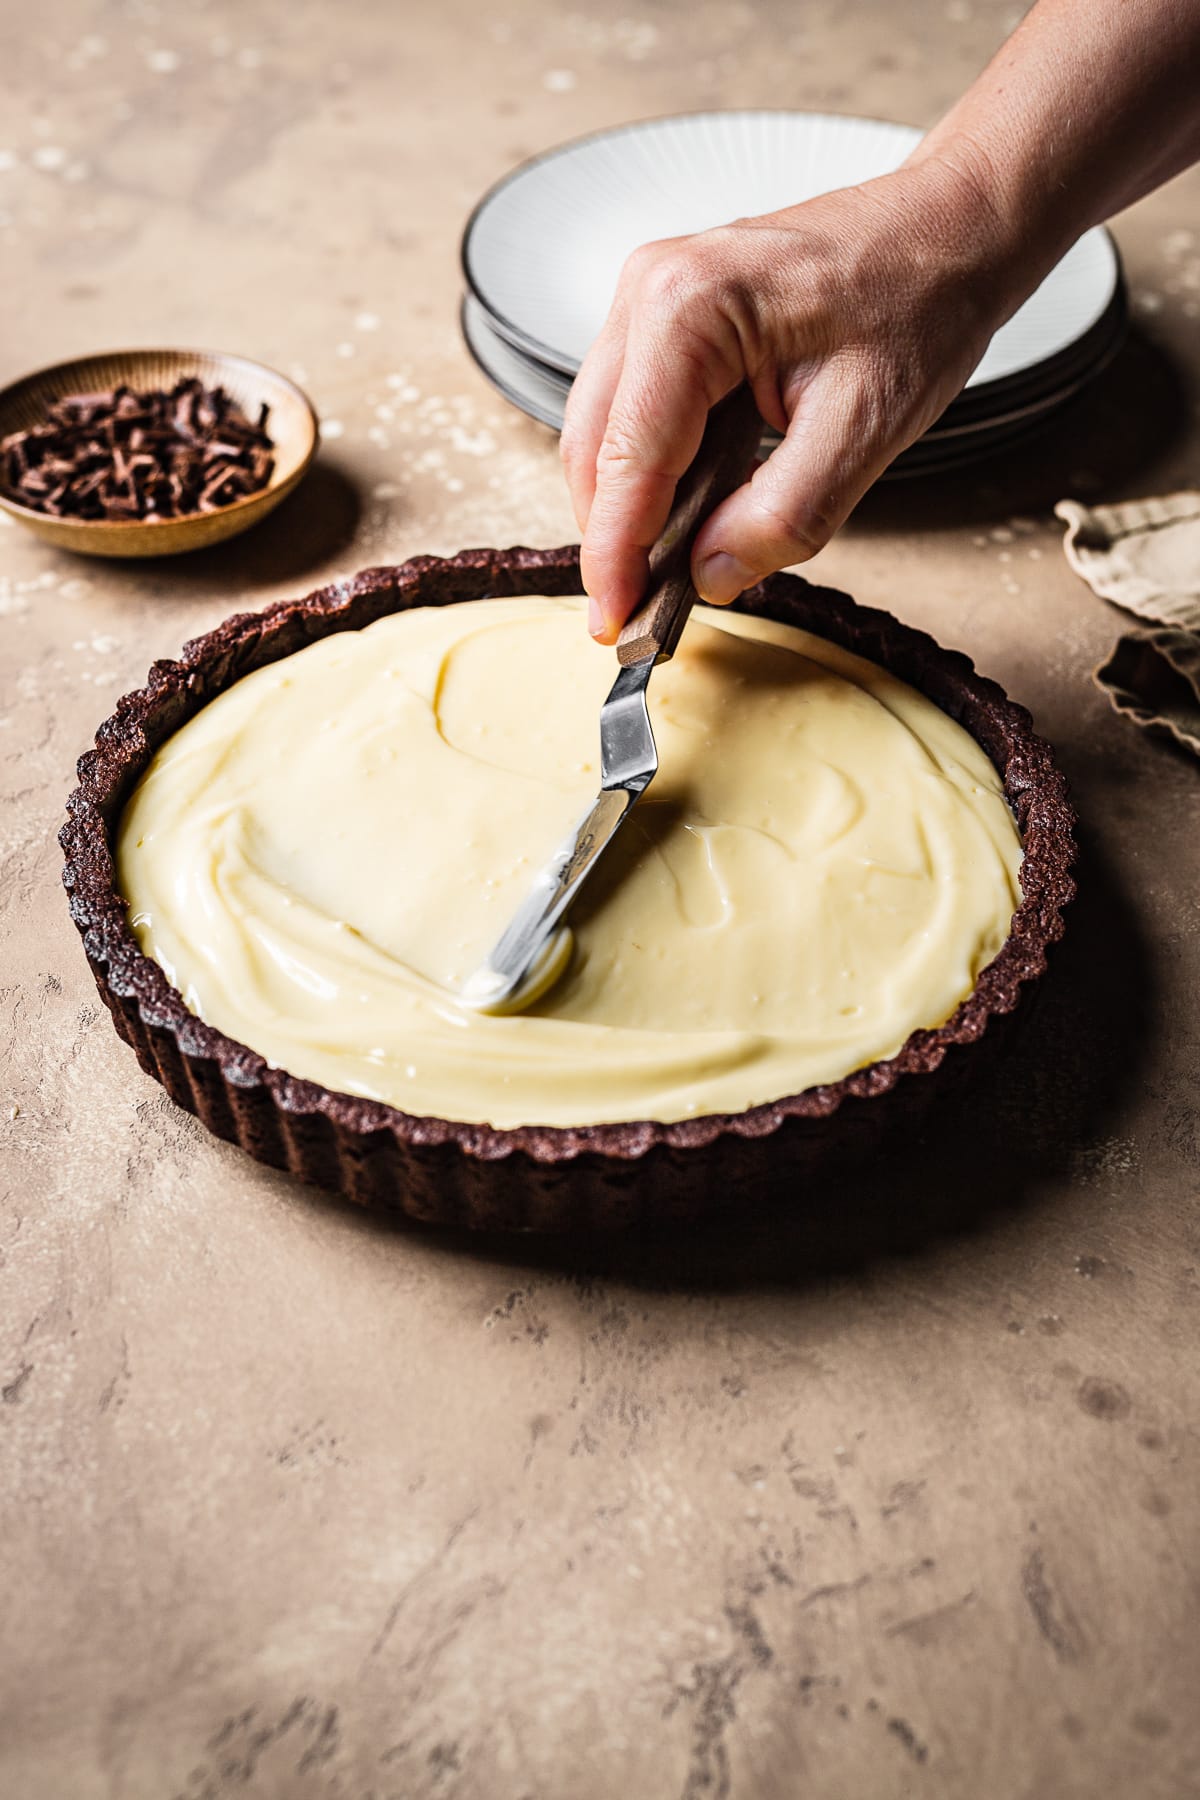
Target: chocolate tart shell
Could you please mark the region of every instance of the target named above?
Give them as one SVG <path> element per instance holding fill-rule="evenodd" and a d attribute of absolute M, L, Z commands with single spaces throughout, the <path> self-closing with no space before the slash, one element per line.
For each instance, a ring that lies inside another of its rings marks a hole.
<path fill-rule="evenodd" d="M 158 746 L 210 700 L 246 674 L 334 632 L 357 629 L 401 609 L 522 593 L 580 594 L 577 546 L 555 549 L 468 550 L 448 560 L 426 557 L 375 569 L 257 613 L 239 614 L 185 646 L 179 660 L 154 663 L 146 687 L 123 698 L 80 763 L 61 838 L 71 910 L 99 990 L 121 1037 L 178 1104 L 257 1159 L 366 1205 L 402 1211 L 417 1220 L 490 1229 L 588 1229 L 688 1218 L 741 1199 L 803 1204 L 823 1175 L 917 1125 L 922 1115 L 983 1063 L 1045 971 L 1049 948 L 1063 933 L 1063 911 L 1073 896 L 1074 818 L 1064 779 L 1027 714 L 960 654 L 944 650 L 927 635 L 790 574 L 771 577 L 740 600 L 739 608 L 809 629 L 891 670 L 932 699 L 978 740 L 998 770 L 1024 837 L 1023 894 L 1006 943 L 946 1024 L 913 1033 L 896 1056 L 837 1081 L 734 1115 L 709 1115 L 675 1123 L 634 1122 L 567 1129 L 531 1126 L 507 1130 L 421 1117 L 293 1077 L 192 1015 L 159 966 L 140 952 L 115 883 L 112 847 L 124 802 Z"/>

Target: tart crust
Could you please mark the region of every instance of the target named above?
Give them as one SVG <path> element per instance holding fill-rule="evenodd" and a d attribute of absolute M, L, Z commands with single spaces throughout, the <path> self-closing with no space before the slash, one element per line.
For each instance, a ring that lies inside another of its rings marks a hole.
<path fill-rule="evenodd" d="M 1051 748 L 1033 730 L 1030 716 L 960 653 L 943 650 L 930 636 L 794 575 L 773 575 L 737 602 L 740 609 L 806 628 L 886 668 L 931 698 L 976 737 L 999 772 L 1024 839 L 1022 898 L 1003 947 L 944 1025 L 912 1033 L 897 1055 L 831 1083 L 736 1114 L 567 1128 L 529 1126 L 507 1129 L 421 1117 L 293 1077 L 195 1017 L 157 964 L 140 951 L 115 884 L 112 845 L 123 805 L 157 747 L 205 704 L 244 675 L 336 631 L 358 629 L 403 608 L 519 594 L 581 594 L 577 545 L 554 549 L 469 550 L 447 560 L 421 556 L 397 567 L 380 567 L 257 613 L 238 614 L 184 647 L 179 660 L 154 663 L 146 687 L 122 698 L 80 764 L 61 837 L 71 909 L 102 999 L 143 1069 L 218 1136 L 238 1144 L 257 1159 L 364 1204 L 399 1210 L 422 1221 L 495 1229 L 588 1229 L 685 1218 L 740 1199 L 800 1200 L 808 1182 L 903 1130 L 980 1065 L 983 1051 L 1000 1043 L 1063 932 L 1063 912 L 1073 896 L 1074 814 Z"/>

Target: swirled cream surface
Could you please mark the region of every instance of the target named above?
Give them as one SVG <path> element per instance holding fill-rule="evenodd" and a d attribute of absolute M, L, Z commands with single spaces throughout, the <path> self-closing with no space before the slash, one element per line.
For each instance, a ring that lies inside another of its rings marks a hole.
<path fill-rule="evenodd" d="M 138 938 L 201 1017 L 294 1074 L 422 1114 L 496 1125 L 578 1124 L 741 1111 L 893 1055 L 913 1029 L 944 1022 L 1004 941 L 1019 894 L 1020 839 L 994 769 L 975 740 L 921 695 L 871 664 L 791 627 L 703 608 L 693 615 L 674 660 L 655 671 L 649 694 L 661 769 L 575 907 L 573 957 L 561 980 L 526 1013 L 492 1018 L 455 1001 L 549 856 L 599 787 L 598 711 L 614 675 L 613 655 L 590 643 L 575 599 L 517 598 L 410 611 L 329 638 L 245 678 L 188 722 L 156 754 L 121 820 L 117 868 Z"/>

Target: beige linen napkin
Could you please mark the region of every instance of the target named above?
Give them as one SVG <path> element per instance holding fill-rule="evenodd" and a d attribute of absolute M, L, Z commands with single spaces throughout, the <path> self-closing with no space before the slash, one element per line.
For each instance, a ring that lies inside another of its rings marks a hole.
<path fill-rule="evenodd" d="M 1166 732 L 1200 756 L 1200 491 L 1091 509 L 1067 499 L 1054 509 L 1067 526 L 1064 549 L 1071 567 L 1100 595 L 1150 623 L 1151 628 L 1123 633 L 1109 657 L 1092 675 L 1117 710 L 1144 727 Z"/>

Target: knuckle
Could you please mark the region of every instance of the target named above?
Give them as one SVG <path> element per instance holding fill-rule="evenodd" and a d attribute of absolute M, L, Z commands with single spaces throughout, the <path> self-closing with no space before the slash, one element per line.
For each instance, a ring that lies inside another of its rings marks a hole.
<path fill-rule="evenodd" d="M 742 326 L 754 322 L 759 311 L 754 281 L 748 278 L 738 256 L 738 234 L 732 228 L 720 228 L 692 236 L 665 240 L 640 247 L 626 262 L 622 278 L 627 300 L 651 323 L 677 330 L 687 329 L 700 342 L 707 360 L 711 360 L 715 344 L 742 333 Z"/>
<path fill-rule="evenodd" d="M 788 552 L 789 560 L 807 561 L 828 543 L 833 534 L 840 516 L 840 509 L 835 496 L 830 495 L 785 507 L 762 499 L 756 500 L 756 510 L 773 544 Z"/>
<path fill-rule="evenodd" d="M 643 460 L 639 442 L 631 427 L 619 421 L 611 421 L 600 444 L 597 460 L 598 479 L 602 481 L 619 478 L 631 470 L 641 468 Z"/>
<path fill-rule="evenodd" d="M 639 286 L 654 268 L 666 249 L 666 241 L 652 241 L 637 246 L 626 258 L 621 270 L 620 283 L 622 287 Z"/>
<path fill-rule="evenodd" d="M 643 302 L 659 314 L 678 315 L 694 296 L 698 285 L 697 271 L 692 257 L 686 252 L 672 250 L 660 256 L 642 279 L 640 291 Z"/>
<path fill-rule="evenodd" d="M 692 312 L 705 316 L 720 314 L 732 316 L 739 310 L 742 286 L 739 274 L 706 238 L 691 241 L 672 250 L 658 261 L 644 285 L 643 291 L 649 300 L 676 315 Z"/>
<path fill-rule="evenodd" d="M 706 260 L 713 269 L 727 269 L 732 272 L 744 269 L 751 257 L 754 246 L 748 227 L 751 221 L 739 220 L 707 229 L 694 240 L 697 248 L 703 252 Z"/>

